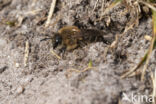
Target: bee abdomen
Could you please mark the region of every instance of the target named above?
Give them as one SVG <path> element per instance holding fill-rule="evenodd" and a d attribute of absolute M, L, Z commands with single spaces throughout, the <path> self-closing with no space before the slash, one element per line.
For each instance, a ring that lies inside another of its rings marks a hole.
<path fill-rule="evenodd" d="M 91 43 L 92 42 L 102 42 L 106 43 L 104 37 L 103 39 L 104 32 L 99 30 L 93 29 L 85 29 L 81 30 L 82 32 L 83 37 L 83 41 Z"/>

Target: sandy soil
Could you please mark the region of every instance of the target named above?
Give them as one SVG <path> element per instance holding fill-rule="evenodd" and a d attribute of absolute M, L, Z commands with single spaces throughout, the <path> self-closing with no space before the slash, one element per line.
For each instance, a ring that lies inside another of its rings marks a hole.
<path fill-rule="evenodd" d="M 137 94 L 149 95 L 151 92 L 151 82 L 147 81 L 142 82 L 136 77 L 121 79 L 120 75 L 127 70 L 136 65 L 149 47 L 149 41 L 145 40 L 143 36 L 152 34 L 151 17 L 147 17 L 140 20 L 138 27 L 131 29 L 124 34 L 122 38 L 120 38 L 116 48 L 113 50 L 108 50 L 106 57 L 105 58 L 105 53 L 108 48 L 108 45 L 101 42 L 92 43 L 80 48 L 76 49 L 72 52 L 66 52 L 63 59 L 56 58 L 50 51 L 53 48 L 50 40 L 41 42 L 39 41 L 47 36 L 45 35 L 53 35 L 53 32 L 57 32 L 59 28 L 68 25 L 74 25 L 80 28 L 94 28 L 99 29 L 107 33 L 106 35 L 113 35 L 115 36 L 122 33 L 130 18 L 128 14 L 124 14 L 125 8 L 121 5 L 117 6 L 108 13 L 106 18 L 98 21 L 102 12 L 101 8 L 102 0 L 100 0 L 93 13 L 96 0 L 59 0 L 56 4 L 56 8 L 49 27 L 45 28 L 44 24 L 51 4 L 51 0 L 0 0 L 0 73 L 0 104 L 117 104 L 119 99 L 122 99 L 122 94 L 132 95 L 132 93 Z M 68 79 L 67 74 L 68 70 L 73 69 L 82 70 L 87 67 L 90 60 L 92 61 L 94 69 L 83 72 L 72 72 Z M 154 70 L 156 66 L 156 50 L 154 50 L 152 56 L 148 69 Z M 29 54 L 27 66 L 24 66 L 25 44 L 27 40 L 29 43 Z M 108 7 L 113 0 L 107 1 L 105 0 L 104 9 Z M 130 102 L 121 100 L 122 104 L 133 104 Z M 139 102 L 138 104 L 143 104 L 143 102 Z M 53 50 L 57 53 L 59 51 Z M 23 19 L 22 23 L 19 22 Z M 111 20 L 109 24 L 109 19 Z"/>

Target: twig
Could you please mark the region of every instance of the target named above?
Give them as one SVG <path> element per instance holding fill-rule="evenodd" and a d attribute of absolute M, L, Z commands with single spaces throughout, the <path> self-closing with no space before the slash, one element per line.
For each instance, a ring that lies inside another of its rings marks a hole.
<path fill-rule="evenodd" d="M 48 17 L 46 22 L 45 27 L 49 26 L 51 17 L 52 17 L 56 3 L 56 0 L 53 0 L 51 4 L 51 5 Z"/>

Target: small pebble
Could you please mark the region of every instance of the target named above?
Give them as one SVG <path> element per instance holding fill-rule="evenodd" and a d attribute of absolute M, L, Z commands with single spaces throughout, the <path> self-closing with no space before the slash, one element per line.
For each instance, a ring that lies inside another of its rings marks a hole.
<path fill-rule="evenodd" d="M 24 91 L 24 87 L 23 86 L 19 86 L 16 90 L 16 92 L 18 95 L 23 93 Z"/>
<path fill-rule="evenodd" d="M 18 63 L 15 64 L 16 68 L 19 68 L 20 64 Z"/>

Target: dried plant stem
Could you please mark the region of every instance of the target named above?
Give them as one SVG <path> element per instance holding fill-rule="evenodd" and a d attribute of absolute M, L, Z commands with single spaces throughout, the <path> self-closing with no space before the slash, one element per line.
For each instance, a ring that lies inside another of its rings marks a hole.
<path fill-rule="evenodd" d="M 134 67 L 127 72 L 122 75 L 121 74 L 121 78 L 124 78 L 128 76 L 136 70 L 138 66 L 136 66 Z"/>
<path fill-rule="evenodd" d="M 53 0 L 51 4 L 51 5 L 48 17 L 46 22 L 45 27 L 49 26 L 51 17 L 52 17 L 56 3 L 56 0 Z"/>
<path fill-rule="evenodd" d="M 144 78 L 145 72 L 149 63 L 152 52 L 154 45 L 154 39 L 152 39 L 152 40 L 148 54 L 145 65 L 144 65 L 142 73 L 141 79 L 143 82 Z"/>
<path fill-rule="evenodd" d="M 147 6 L 155 11 L 156 11 L 156 8 L 152 5 L 148 3 L 143 1 L 138 1 L 141 3 Z"/>
<path fill-rule="evenodd" d="M 60 59 L 62 58 L 58 55 L 52 50 L 51 49 L 51 53 L 59 59 Z"/>
<path fill-rule="evenodd" d="M 94 6 L 92 14 L 94 12 L 96 8 L 99 1 L 100 0 L 96 0 L 96 2 Z"/>
<path fill-rule="evenodd" d="M 71 72 L 82 73 L 92 69 L 95 69 L 95 67 L 86 67 L 85 69 L 81 70 L 75 69 L 71 69 L 67 70 L 66 76 L 67 76 L 68 79 L 71 75 L 73 73 Z"/>
<path fill-rule="evenodd" d="M 156 68 L 154 73 L 155 74 L 151 73 L 151 77 L 153 86 L 152 96 L 153 100 L 153 104 L 155 104 L 156 100 L 155 102 L 156 98 Z"/>
<path fill-rule="evenodd" d="M 24 62 L 24 67 L 28 66 L 27 65 L 29 54 L 29 41 L 27 40 L 25 44 L 25 46 L 26 44 L 25 49 Z"/>
<path fill-rule="evenodd" d="M 156 34 L 156 20 L 155 22 L 156 18 L 155 15 L 156 17 L 156 12 L 155 14 L 156 11 L 153 11 L 153 35 L 152 40 L 150 44 L 150 46 L 148 51 L 148 55 L 142 72 L 141 80 L 145 80 L 144 79 L 145 72 L 149 63 L 152 52 L 152 50 L 153 50 L 155 46 Z"/>

